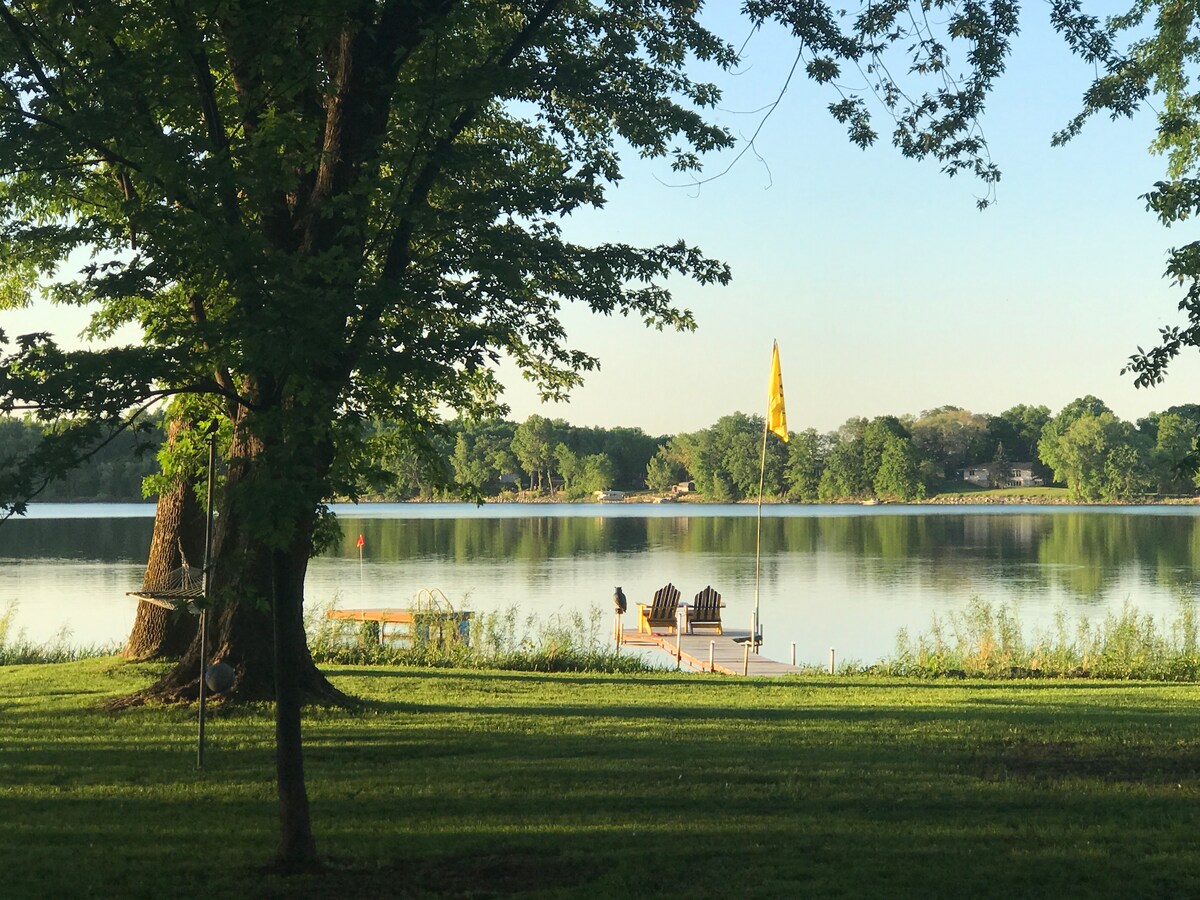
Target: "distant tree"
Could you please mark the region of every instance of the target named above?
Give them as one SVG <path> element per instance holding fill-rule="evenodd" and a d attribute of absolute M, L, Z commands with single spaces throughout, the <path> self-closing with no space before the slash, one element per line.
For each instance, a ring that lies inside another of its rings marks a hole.
<path fill-rule="evenodd" d="M 1108 502 L 1127 502 L 1148 491 L 1151 485 L 1151 475 L 1146 456 L 1134 444 L 1126 443 L 1113 447 L 1106 456 L 1100 492 L 1101 498 Z"/>
<path fill-rule="evenodd" d="M 617 470 L 615 464 L 607 454 L 599 453 L 589 455 L 582 460 L 581 473 L 580 478 L 582 491 L 586 494 L 591 494 L 597 491 L 612 489 L 615 482 Z"/>
<path fill-rule="evenodd" d="M 863 443 L 861 437 L 838 441 L 832 446 L 826 458 L 826 466 L 819 485 L 819 498 L 826 502 L 844 499 L 856 499 L 870 496 L 873 491 L 873 484 L 866 477 L 863 464 Z"/>
<path fill-rule="evenodd" d="M 767 479 L 762 467 L 762 424 L 747 417 L 744 421 L 748 428 L 740 429 L 742 422 L 736 422 L 729 417 L 724 417 L 719 424 L 723 432 L 718 436 L 724 451 L 722 458 L 722 472 L 734 487 L 737 499 L 757 496 L 761 476 L 764 481 L 764 491 L 769 494 L 777 493 L 776 486 L 778 482 L 778 466 L 772 465 L 771 479 Z M 771 461 L 777 463 L 779 454 L 773 452 Z"/>
<path fill-rule="evenodd" d="M 485 486 L 490 479 L 490 469 L 486 461 L 475 452 L 474 442 L 465 434 L 459 433 L 456 438 L 454 452 L 451 459 L 451 464 L 456 482 L 468 495 L 481 496 Z"/>
<path fill-rule="evenodd" d="M 569 446 L 581 457 L 597 454 L 607 455 L 614 466 L 614 477 L 609 487 L 626 490 L 636 490 L 642 486 L 649 462 L 664 442 L 661 438 L 650 437 L 640 428 L 623 427 L 605 428 L 577 428 L 571 427 L 566 440 Z"/>
<path fill-rule="evenodd" d="M 417 438 L 406 428 L 390 423 L 377 423 L 363 440 L 365 451 L 360 459 L 371 463 L 357 469 L 357 484 L 354 490 L 368 496 L 375 495 L 392 500 L 401 500 L 419 497 L 431 498 L 452 480 L 453 474 L 450 459 L 453 445 L 446 447 L 441 439 L 433 437 Z"/>
<path fill-rule="evenodd" d="M 862 437 L 863 447 L 863 463 L 864 477 L 873 483 L 880 467 L 885 448 L 891 444 L 894 438 L 909 442 L 911 437 L 909 430 L 894 416 L 878 416 L 871 421 L 863 431 Z"/>
<path fill-rule="evenodd" d="M 916 451 L 909 438 L 889 433 L 885 439 L 880 458 L 880 463 L 873 480 L 874 493 L 878 496 L 893 498 L 904 502 L 924 498 L 925 488 L 922 482 Z"/>
<path fill-rule="evenodd" d="M 553 491 L 553 478 L 554 450 L 559 442 L 557 430 L 551 420 L 537 414 L 533 414 L 517 427 L 512 441 L 511 450 L 519 464 L 529 477 L 529 490 L 542 490 L 544 475 L 549 489 Z"/>
<path fill-rule="evenodd" d="M 1197 438 L 1200 434 L 1200 424 L 1177 413 L 1168 412 L 1152 416 L 1153 426 L 1142 428 L 1148 439 L 1152 437 L 1154 446 L 1151 456 L 1150 471 L 1157 490 L 1161 494 L 1191 494 L 1196 486 Z"/>
<path fill-rule="evenodd" d="M 492 495 L 498 487 L 500 476 L 517 473 L 519 467 L 511 452 L 511 444 L 517 425 L 512 422 L 499 418 L 487 418 L 478 420 L 459 420 L 455 425 L 468 440 L 472 465 L 483 468 L 485 475 L 483 493 Z"/>
<path fill-rule="evenodd" d="M 669 443 L 673 453 L 686 460 L 686 467 L 695 482 L 698 491 L 711 499 L 735 500 L 757 495 L 762 473 L 765 494 L 778 496 L 784 492 L 783 473 L 787 458 L 787 445 L 777 440 L 767 440 L 765 470 L 762 461 L 764 419 L 760 416 L 751 416 L 738 412 L 720 418 L 713 426 L 696 433 L 678 436 Z"/>
<path fill-rule="evenodd" d="M 1060 434 L 1056 434 L 1050 464 L 1054 467 L 1055 479 L 1066 483 L 1071 499 L 1093 501 L 1119 496 L 1126 497 L 1148 482 L 1147 471 L 1148 448 L 1142 445 L 1141 437 L 1133 426 L 1117 418 L 1108 410 L 1098 414 L 1088 411 L 1083 412 Z"/>
<path fill-rule="evenodd" d="M 646 469 L 645 484 L 648 489 L 659 493 L 669 491 L 672 487 L 685 479 L 686 471 L 675 453 L 670 449 L 670 445 L 660 447 L 649 461 Z"/>
<path fill-rule="evenodd" d="M 993 445 L 1003 443 L 1013 462 L 1028 462 L 1037 463 L 1037 444 L 1044 426 L 1051 418 L 1049 408 L 1043 405 L 1035 406 L 1021 404 L 1007 409 L 999 415 L 990 417 L 988 421 L 989 440 Z"/>
<path fill-rule="evenodd" d="M 803 502 L 814 502 L 818 500 L 821 477 L 825 467 L 826 443 L 816 430 L 811 428 L 791 436 L 788 445 L 788 457 L 784 475 L 785 483 L 789 496 Z"/>
<path fill-rule="evenodd" d="M 580 486 L 583 469 L 581 459 L 564 443 L 558 443 L 553 452 L 554 461 L 559 473 L 560 480 L 564 491 L 569 497 L 578 496 L 587 491 Z"/>
<path fill-rule="evenodd" d="M 989 485 L 994 488 L 1002 488 L 1007 486 L 1012 474 L 1012 462 L 1002 442 L 997 444 L 995 453 L 989 465 Z"/>
<path fill-rule="evenodd" d="M 938 463 L 947 477 L 966 465 L 989 459 L 994 448 L 989 445 L 989 420 L 987 416 L 979 415 L 955 406 L 945 406 L 923 412 L 913 424 L 911 431 L 914 444 L 922 454 Z"/>
<path fill-rule="evenodd" d="M 1071 455 L 1079 452 L 1078 441 L 1069 449 L 1065 443 L 1065 435 L 1080 418 L 1087 416 L 1097 418 L 1105 414 L 1112 416 L 1112 412 L 1102 400 L 1088 394 L 1069 403 L 1052 419 L 1044 426 L 1038 442 L 1038 458 L 1053 474 L 1053 480 L 1062 483 L 1068 482 L 1067 471 L 1077 471 L 1078 457 Z"/>

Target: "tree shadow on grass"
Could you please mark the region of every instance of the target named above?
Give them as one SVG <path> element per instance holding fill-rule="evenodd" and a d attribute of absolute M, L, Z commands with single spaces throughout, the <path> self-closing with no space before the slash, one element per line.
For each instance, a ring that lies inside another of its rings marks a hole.
<path fill-rule="evenodd" d="M 270 879 L 265 885 L 264 897 L 312 898 L 351 897 L 367 900 L 378 898 L 423 898 L 430 897 L 485 898 L 577 889 L 595 878 L 595 866 L 577 858 L 566 859 L 528 852 L 513 851 L 493 854 L 463 853 L 408 860 L 375 862 L 343 858 L 330 859 L 321 874 L 300 879 Z"/>

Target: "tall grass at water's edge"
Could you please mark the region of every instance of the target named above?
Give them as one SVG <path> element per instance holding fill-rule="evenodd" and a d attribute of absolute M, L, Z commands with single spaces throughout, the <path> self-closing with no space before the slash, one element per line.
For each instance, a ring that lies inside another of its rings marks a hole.
<path fill-rule="evenodd" d="M 1143 613 L 1127 601 L 1119 613 L 1111 613 L 1096 624 L 1083 617 L 1071 623 L 1061 610 L 1056 614 L 1053 626 L 1026 639 L 1017 616 L 1007 604 L 991 605 L 974 596 L 965 609 L 942 618 L 935 616 L 929 630 L 911 637 L 907 629 L 899 631 L 894 656 L 868 669 L 879 674 L 925 677 L 1071 677 L 1179 681 L 1200 681 L 1200 621 L 1194 600 L 1181 598 L 1175 620 L 1160 624 L 1151 614 Z"/>
<path fill-rule="evenodd" d="M 928 630 L 915 634 L 901 628 L 893 655 L 871 665 L 847 660 L 838 667 L 838 675 L 880 675 L 910 677 L 966 677 L 979 678 L 1052 677 L 1200 682 L 1200 618 L 1194 601 L 1181 598 L 1175 619 L 1163 623 L 1129 603 L 1095 624 L 1085 618 L 1070 621 L 1060 609 L 1051 627 L 1026 638 L 1017 616 L 1007 604 L 989 604 L 974 596 L 963 611 L 933 618 Z M 310 649 L 317 664 L 401 665 L 552 672 L 636 673 L 657 669 L 643 658 L 613 646 L 600 609 L 556 614 L 542 621 L 533 615 L 522 616 L 516 606 L 473 617 L 470 643 L 416 636 L 406 642 L 380 641 L 378 624 L 327 619 L 324 606 L 311 609 L 305 619 Z M 117 645 L 72 646 L 67 627 L 46 643 L 35 643 L 13 628 L 14 606 L 0 608 L 0 665 L 67 662 L 117 653 Z M 801 666 L 805 671 L 820 672 L 819 666 Z"/>
<path fill-rule="evenodd" d="M 14 632 L 12 625 L 16 606 L 10 604 L 0 608 L 0 666 L 26 664 L 72 662 L 83 659 L 114 654 L 119 649 L 114 645 L 88 645 L 78 646 L 70 644 L 71 630 L 65 626 L 48 642 L 38 643 L 29 639 L 22 630 Z"/>
<path fill-rule="evenodd" d="M 555 613 L 543 621 L 532 615 L 522 617 L 515 605 L 498 612 L 475 614 L 470 624 L 470 641 L 447 639 L 432 628 L 413 629 L 403 641 L 381 640 L 379 623 L 326 619 L 326 607 L 316 607 L 305 616 L 310 649 L 316 663 L 400 665 L 533 671 L 538 672 L 593 672 L 624 673 L 643 672 L 657 669 L 638 656 L 619 650 L 605 630 L 603 611 L 595 606 L 584 612 Z"/>
<path fill-rule="evenodd" d="M 1027 639 L 1018 618 L 1007 604 L 992 605 L 973 596 L 963 611 L 934 618 L 928 630 L 913 636 L 906 628 L 898 632 L 894 654 L 870 666 L 850 659 L 839 666 L 838 675 L 881 675 L 911 677 L 971 677 L 975 678 L 1058 677 L 1176 681 L 1200 681 L 1200 616 L 1192 599 L 1180 599 L 1176 619 L 1164 624 L 1130 604 L 1094 624 L 1084 617 L 1071 622 L 1060 609 L 1051 628 Z M 404 646 L 379 642 L 378 625 L 310 618 L 310 645 L 318 662 L 556 671 L 636 672 L 654 668 L 636 656 L 618 653 L 602 633 L 603 614 L 599 609 L 555 615 L 544 623 L 531 616 L 522 619 L 516 607 L 476 617 L 470 645 L 415 640 Z M 814 674 L 825 670 L 811 664 L 800 668 Z"/>

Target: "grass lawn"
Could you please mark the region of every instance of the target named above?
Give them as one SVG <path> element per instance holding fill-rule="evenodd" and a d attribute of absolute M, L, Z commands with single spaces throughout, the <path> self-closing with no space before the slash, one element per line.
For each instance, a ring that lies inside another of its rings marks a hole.
<path fill-rule="evenodd" d="M 112 659 L 0 669 L 0 897 L 622 897 L 1139 897 L 1200 896 L 1200 686 L 1155 683 L 898 681 L 820 677 L 789 682 L 678 675 L 608 676 L 346 668 L 331 671 L 336 685 L 364 699 L 357 710 L 311 710 L 306 717 L 307 773 L 318 845 L 330 865 L 326 874 L 284 880 L 265 872 L 277 831 L 268 707 L 213 710 L 205 771 L 195 771 L 195 710 L 179 708 L 102 712 L 101 701 L 145 684 L 157 670 Z"/>

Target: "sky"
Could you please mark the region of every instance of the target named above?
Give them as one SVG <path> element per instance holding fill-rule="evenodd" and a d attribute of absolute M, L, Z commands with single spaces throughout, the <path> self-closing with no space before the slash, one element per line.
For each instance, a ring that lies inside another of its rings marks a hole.
<path fill-rule="evenodd" d="M 947 178 L 935 163 L 906 160 L 889 143 L 885 118 L 876 119 L 881 141 L 866 152 L 852 146 L 824 108 L 835 96 L 800 79 L 794 82 L 748 152 L 726 173 L 698 187 L 670 170 L 667 161 L 626 159 L 625 177 L 604 209 L 576 215 L 564 224 L 568 238 L 652 245 L 682 239 L 732 266 L 733 280 L 728 287 L 701 287 L 681 279 L 670 282 L 678 303 L 694 311 L 699 329 L 685 334 L 647 330 L 636 318 L 602 318 L 574 308 L 563 312 L 571 344 L 598 356 L 602 365 L 566 403 L 544 405 L 512 367 L 500 369 L 513 420 L 538 413 L 582 426 L 634 426 L 656 435 L 698 430 L 735 411 L 761 415 L 765 409 L 772 340 L 779 341 L 790 429 L 833 430 L 850 416 L 905 415 L 948 404 L 995 415 L 1017 404 L 1044 404 L 1054 412 L 1078 396 L 1095 394 L 1126 420 L 1197 399 L 1200 371 L 1195 352 L 1175 362 L 1164 386 L 1139 391 L 1120 370 L 1132 352 L 1154 344 L 1160 326 L 1181 321 L 1176 306 L 1183 293 L 1162 278 L 1167 249 L 1191 239 L 1185 228 L 1165 229 L 1140 199 L 1165 172 L 1165 161 L 1148 153 L 1153 116 L 1117 122 L 1097 118 L 1067 147 L 1051 148 L 1049 138 L 1075 114 L 1092 74 L 1046 26 L 1044 9 L 1033 4 L 982 124 L 992 157 L 1004 172 L 991 208 L 975 209 L 984 187 L 966 175 Z M 736 73 L 713 76 L 725 93 L 715 118 L 747 138 L 784 85 L 796 48 L 782 30 L 754 34 L 746 48 L 746 62 Z M 11 334 L 50 329 L 66 339 L 82 326 L 63 312 L 38 305 L 28 310 L 0 312 L 0 327 Z M 749 32 L 727 4 L 708 4 L 710 26 L 739 46 Z M 729 152 L 707 159 L 705 176 L 725 171 L 733 157 Z M 851 89 L 862 86 L 856 73 L 841 82 Z"/>

